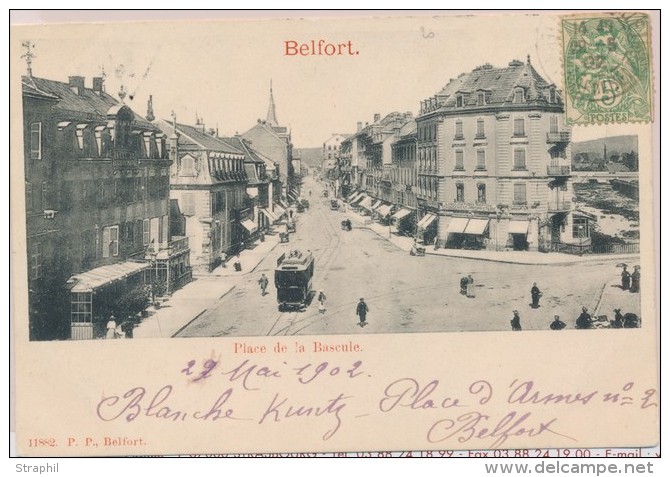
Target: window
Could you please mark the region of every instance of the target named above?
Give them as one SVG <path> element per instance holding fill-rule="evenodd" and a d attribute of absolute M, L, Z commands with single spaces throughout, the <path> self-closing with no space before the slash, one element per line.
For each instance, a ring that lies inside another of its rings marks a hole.
<path fill-rule="evenodd" d="M 486 169 L 486 165 L 485 150 L 483 149 L 478 149 L 476 152 L 476 169 L 479 170 L 484 170 Z"/>
<path fill-rule="evenodd" d="M 517 205 L 524 205 L 527 203 L 526 196 L 526 183 L 515 183 L 514 186 L 514 197 L 513 202 Z"/>
<path fill-rule="evenodd" d="M 142 222 L 142 230 L 143 244 L 144 246 L 148 246 L 150 242 L 151 237 L 150 232 L 150 220 L 145 218 Z"/>
<path fill-rule="evenodd" d="M 525 149 L 515 149 L 514 152 L 514 161 L 513 170 L 525 170 L 526 168 L 525 153 Z"/>
<path fill-rule="evenodd" d="M 555 88 L 551 87 L 549 91 L 549 102 L 552 103 L 556 103 L 557 101 L 557 97 Z"/>
<path fill-rule="evenodd" d="M 195 176 L 195 162 L 193 157 L 186 155 L 181 160 L 181 175 L 186 175 Z"/>
<path fill-rule="evenodd" d="M 71 323 L 92 323 L 92 292 L 77 293 L 73 292 L 71 295 Z"/>
<path fill-rule="evenodd" d="M 514 126 L 513 135 L 516 137 L 523 137 L 526 135 L 525 132 L 525 120 L 522 118 L 515 118 L 514 121 Z"/>
<path fill-rule="evenodd" d="M 33 242 L 30 249 L 30 279 L 37 279 L 42 277 L 42 258 L 43 252 L 42 243 L 38 242 Z"/>
<path fill-rule="evenodd" d="M 47 198 L 48 194 L 48 188 L 47 181 L 43 181 L 42 183 L 41 194 L 41 204 L 42 210 L 47 210 L 48 208 L 48 202 Z"/>
<path fill-rule="evenodd" d="M 167 215 L 162 216 L 161 231 L 161 243 L 162 243 L 166 244 L 169 240 L 169 219 Z"/>
<path fill-rule="evenodd" d="M 481 183 L 477 185 L 477 199 L 479 203 L 486 203 L 486 185 Z"/>
<path fill-rule="evenodd" d="M 150 243 L 154 245 L 154 250 L 158 250 L 158 245 L 160 242 L 160 238 L 159 236 L 161 228 L 160 223 L 160 217 L 155 217 L 150 219 Z"/>
<path fill-rule="evenodd" d="M 193 193 L 183 193 L 182 196 L 183 207 L 182 208 L 182 212 L 186 215 L 190 216 L 195 215 L 195 202 Z"/>
<path fill-rule="evenodd" d="M 462 120 L 457 120 L 455 123 L 455 139 L 462 139 L 463 137 L 463 124 Z"/>
<path fill-rule="evenodd" d="M 464 184 L 462 183 L 456 183 L 456 202 L 464 202 Z"/>
<path fill-rule="evenodd" d="M 105 188 L 105 184 L 104 180 L 100 180 L 98 183 L 98 196 L 99 202 L 104 203 L 106 194 Z"/>
<path fill-rule="evenodd" d="M 524 90 L 521 88 L 516 88 L 514 94 L 514 103 L 523 103 L 525 100 L 524 94 Z"/>
<path fill-rule="evenodd" d="M 25 186 L 26 190 L 26 210 L 27 212 L 31 212 L 33 208 L 33 202 L 32 185 L 30 182 L 26 182 Z"/>
<path fill-rule="evenodd" d="M 478 138 L 484 138 L 485 136 L 485 126 L 484 119 L 477 119 L 477 123 L 476 136 Z"/>
<path fill-rule="evenodd" d="M 103 245 L 102 254 L 103 258 L 107 258 L 111 256 L 118 256 L 119 242 L 119 226 L 113 226 L 109 227 L 103 227 Z"/>
<path fill-rule="evenodd" d="M 41 134 L 42 135 L 42 122 L 36 122 L 30 124 L 30 155 L 31 159 L 42 160 Z"/>
<path fill-rule="evenodd" d="M 485 94 L 486 93 L 480 92 L 477 97 L 478 98 L 478 102 L 477 100 L 479 106 L 485 105 L 486 101 L 486 97 Z"/>
<path fill-rule="evenodd" d="M 556 115 L 552 115 L 551 117 L 550 115 L 550 133 L 558 133 L 558 118 Z"/>
<path fill-rule="evenodd" d="M 586 238 L 590 237 L 590 232 L 589 228 L 588 219 L 584 217 L 573 216 L 573 238 Z"/>
<path fill-rule="evenodd" d="M 463 150 L 456 150 L 455 153 L 455 163 L 454 170 L 464 170 Z"/>

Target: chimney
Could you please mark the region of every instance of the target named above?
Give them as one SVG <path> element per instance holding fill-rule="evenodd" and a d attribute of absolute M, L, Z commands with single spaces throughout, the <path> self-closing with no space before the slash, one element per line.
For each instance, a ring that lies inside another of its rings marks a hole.
<path fill-rule="evenodd" d="M 376 122 L 380 121 L 381 118 L 380 113 L 375 113 L 374 116 L 374 122 Z"/>
<path fill-rule="evenodd" d="M 83 94 L 85 88 L 84 84 L 85 78 L 82 76 L 69 76 L 69 84 L 70 88 L 74 93 L 79 95 Z"/>
<path fill-rule="evenodd" d="M 102 77 L 93 77 L 92 81 L 93 81 L 92 85 L 92 89 L 99 97 L 103 91 L 103 89 L 104 81 Z"/>
<path fill-rule="evenodd" d="M 362 122 L 357 122 L 357 132 L 360 132 L 362 129 Z"/>
<path fill-rule="evenodd" d="M 146 117 L 147 121 L 151 122 L 154 121 L 155 117 L 153 110 L 153 106 L 152 95 L 150 95 L 148 100 L 147 107 L 147 112 Z"/>
<path fill-rule="evenodd" d="M 196 120 L 195 129 L 202 133 L 205 133 L 205 125 L 203 119 L 196 114 Z"/>

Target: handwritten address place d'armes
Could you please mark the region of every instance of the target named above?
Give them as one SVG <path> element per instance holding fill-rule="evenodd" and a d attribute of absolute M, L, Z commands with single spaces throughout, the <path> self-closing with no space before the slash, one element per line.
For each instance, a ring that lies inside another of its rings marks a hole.
<path fill-rule="evenodd" d="M 243 421 L 260 426 L 269 426 L 281 422 L 312 422 L 323 427 L 322 440 L 329 440 L 346 428 L 348 422 L 375 414 L 391 415 L 408 411 L 431 417 L 425 431 L 426 442 L 431 444 L 472 443 L 473 447 L 494 449 L 515 444 L 515 438 L 531 438 L 550 433 L 572 444 L 579 440 L 562 432 L 560 412 L 554 417 L 537 417 L 532 411 L 537 408 L 559 408 L 567 406 L 628 406 L 654 411 L 658 408 L 657 389 L 637 386 L 632 381 L 612 390 L 591 389 L 565 392 L 544 389 L 531 379 L 517 378 L 503 386 L 486 379 L 476 379 L 463 389 L 454 389 L 447 379 L 420 380 L 408 375 L 377 384 L 362 360 L 343 358 L 337 355 L 338 360 L 282 362 L 280 367 L 273 368 L 248 358 L 233 364 L 214 358 L 187 361 L 175 377 L 176 384 L 168 383 L 157 389 L 136 386 L 116 394 L 103 397 L 96 405 L 95 413 L 101 421 L 125 421 L 131 425 L 145 419 L 173 421 Z M 204 399 L 187 409 L 172 404 L 184 384 L 201 385 L 216 396 L 208 400 Z M 283 392 L 262 391 L 276 383 L 292 386 L 288 390 L 304 387 L 321 387 L 325 384 L 339 390 L 324 398 L 320 392 L 315 399 L 310 392 L 295 393 L 300 397 Z M 354 396 L 353 391 L 362 380 L 369 391 L 363 396 Z M 260 402 L 257 411 L 249 408 L 249 402 Z"/>

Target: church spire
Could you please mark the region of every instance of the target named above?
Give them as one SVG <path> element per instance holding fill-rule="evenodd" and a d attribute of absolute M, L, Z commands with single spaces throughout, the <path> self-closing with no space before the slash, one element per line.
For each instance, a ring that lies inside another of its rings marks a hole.
<path fill-rule="evenodd" d="M 270 101 L 266 121 L 270 126 L 278 126 L 278 123 L 276 115 L 276 110 L 273 96 L 272 81 L 270 79 Z"/>

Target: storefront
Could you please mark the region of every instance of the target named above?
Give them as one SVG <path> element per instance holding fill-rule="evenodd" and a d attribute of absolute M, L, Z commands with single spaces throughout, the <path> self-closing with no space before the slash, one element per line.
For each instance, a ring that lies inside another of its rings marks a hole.
<path fill-rule="evenodd" d="M 416 222 L 416 211 L 403 207 L 391 216 L 391 220 L 397 234 L 413 236 L 414 234 Z"/>
<path fill-rule="evenodd" d="M 424 215 L 417 225 L 418 233 L 422 238 L 424 244 L 431 244 L 435 239 L 437 235 L 437 215 L 430 212 Z"/>
<path fill-rule="evenodd" d="M 508 234 L 510 237 L 508 241 L 508 246 L 515 250 L 528 250 L 528 236 L 529 222 L 526 220 L 510 220 L 508 227 Z"/>
<path fill-rule="evenodd" d="M 113 317 L 118 325 L 146 309 L 150 302 L 151 262 L 123 262 L 115 264 L 103 266 L 71 277 L 67 282 L 70 287 L 70 302 L 71 340 L 84 340 L 104 337 L 105 328 L 109 319 Z"/>

